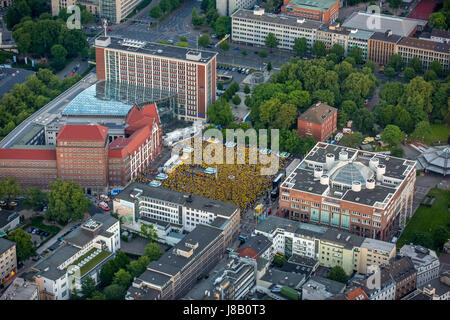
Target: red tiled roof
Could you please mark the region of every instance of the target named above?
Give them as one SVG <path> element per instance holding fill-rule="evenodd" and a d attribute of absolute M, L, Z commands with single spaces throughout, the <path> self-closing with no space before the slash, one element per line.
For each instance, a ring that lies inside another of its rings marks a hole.
<path fill-rule="evenodd" d="M 247 256 L 253 259 L 258 259 L 259 257 L 259 256 L 254 249 L 253 249 L 249 247 L 245 247 L 247 248 L 243 248 L 237 249 L 237 253 L 238 252 L 240 257 L 245 257 Z"/>
<path fill-rule="evenodd" d="M 56 160 L 56 149 L 51 150 L 43 149 L 45 150 L 39 149 L 0 149 L 0 159 L 5 159 L 28 160 Z"/>
<path fill-rule="evenodd" d="M 407 16 L 407 18 L 410 18 L 424 20 L 428 21 L 429 19 L 429 15 L 434 12 L 433 11 L 437 3 L 435 1 L 431 0 L 421 0 Z"/>
<path fill-rule="evenodd" d="M 353 290 L 347 293 L 347 299 L 350 300 L 367 300 L 368 298 L 365 292 L 359 287 L 358 287 Z"/>
<path fill-rule="evenodd" d="M 135 104 L 130 110 L 128 114 L 126 119 L 126 123 L 130 124 L 130 125 L 135 123 L 138 122 L 144 118 L 155 119 L 158 124 L 160 121 L 157 109 L 155 104 L 149 104 L 140 109 Z"/>
<path fill-rule="evenodd" d="M 147 125 L 134 132 L 130 137 L 126 138 L 120 137 L 115 140 L 110 144 L 109 148 L 108 157 L 113 158 L 122 158 L 128 154 L 132 154 L 144 143 L 146 139 L 150 137 L 151 133 L 150 127 Z"/>
<path fill-rule="evenodd" d="M 105 141 L 107 136 L 108 128 L 104 126 L 96 125 L 63 125 L 59 131 L 57 138 L 58 141 L 64 140 L 69 141 L 81 141 L 85 140 L 92 141 Z"/>

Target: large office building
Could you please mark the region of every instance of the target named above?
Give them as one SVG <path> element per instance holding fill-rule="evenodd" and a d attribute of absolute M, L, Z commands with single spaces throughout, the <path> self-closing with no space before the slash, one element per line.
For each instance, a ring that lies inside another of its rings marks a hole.
<path fill-rule="evenodd" d="M 402 37 L 398 35 L 393 34 L 391 30 L 389 30 L 384 33 L 379 32 L 375 32 L 368 40 L 368 49 L 367 58 L 372 61 L 380 65 L 387 65 L 389 60 L 392 55 L 397 53 L 397 44 L 401 41 Z"/>
<path fill-rule="evenodd" d="M 338 18 L 339 12 L 339 0 L 283 0 L 283 5 L 281 9 L 281 12 L 291 16 L 301 17 L 322 22 L 328 24 L 334 22 Z"/>
<path fill-rule="evenodd" d="M 323 141 L 327 139 L 331 134 L 337 131 L 337 109 L 332 107 L 325 103 L 317 102 L 300 115 L 297 122 L 298 128 L 297 127 L 299 136 L 305 137 L 310 136 L 314 137 L 318 141 Z"/>
<path fill-rule="evenodd" d="M 79 227 L 70 232 L 63 240 L 63 244 L 50 254 L 32 266 L 33 281 L 39 288 L 40 300 L 67 300 L 75 289 L 80 293 L 82 281 L 89 277 L 93 278 L 98 284 L 101 267 L 108 261 L 113 258 L 115 254 L 120 248 L 120 230 L 119 221 L 107 214 L 96 214 L 90 219 L 86 221 Z"/>
<path fill-rule="evenodd" d="M 238 207 L 233 204 L 209 199 L 196 195 L 186 194 L 157 187 L 153 187 L 142 183 L 134 182 L 129 185 L 116 196 L 113 202 L 113 211 L 121 217 L 123 222 L 123 227 L 140 232 L 142 224 L 153 225 L 159 237 L 170 243 L 175 243 L 181 240 L 183 232 L 190 232 L 196 228 L 199 224 L 208 224 L 223 230 L 224 234 L 224 240 L 227 246 L 231 246 L 233 239 L 238 235 L 240 220 L 240 211 Z"/>
<path fill-rule="evenodd" d="M 264 12 L 264 9 L 246 10 L 240 9 L 232 14 L 232 31 L 231 38 L 233 42 L 244 43 L 255 46 L 265 46 L 265 40 L 268 33 L 273 33 L 279 41 L 278 48 L 291 50 L 294 44 L 294 39 L 304 37 L 307 41 L 307 45 L 310 49 L 316 39 L 316 35 L 317 29 L 323 24 L 318 21 L 309 20 L 301 17 L 294 17 L 283 15 L 277 15 Z"/>
<path fill-rule="evenodd" d="M 442 66 L 444 70 L 448 70 L 450 61 L 450 44 L 446 43 L 437 42 L 424 40 L 419 39 L 410 37 L 405 37 L 400 40 L 397 45 L 397 53 L 402 56 L 406 66 L 410 60 L 414 57 L 419 58 L 422 62 L 424 69 L 428 69 L 433 61 L 438 61 Z"/>
<path fill-rule="evenodd" d="M 16 243 L 3 238 L 0 238 L 0 284 L 2 284 L 7 281 L 8 281 L 16 274 L 17 268 Z"/>
<path fill-rule="evenodd" d="M 251 9 L 256 5 L 258 1 L 256 0 L 216 0 L 216 8 L 219 15 L 224 16 L 229 16 L 237 9 Z"/>
<path fill-rule="evenodd" d="M 349 231 L 365 237 L 383 240 L 391 239 L 395 226 L 404 226 L 406 219 L 412 216 L 412 205 L 417 165 L 415 161 L 398 158 L 325 143 L 319 142 L 302 161 L 294 172 L 289 175 L 281 185 L 279 205 L 281 210 L 288 214 L 291 219 L 309 223 L 315 223 Z"/>
<path fill-rule="evenodd" d="M 96 54 L 97 76 L 99 80 L 105 80 L 115 83 L 127 83 L 142 87 L 153 88 L 176 95 L 177 103 L 175 112 L 179 119 L 186 120 L 206 120 L 208 105 L 215 101 L 216 91 L 216 52 L 203 51 L 167 45 L 106 37 L 100 37 L 95 40 Z"/>

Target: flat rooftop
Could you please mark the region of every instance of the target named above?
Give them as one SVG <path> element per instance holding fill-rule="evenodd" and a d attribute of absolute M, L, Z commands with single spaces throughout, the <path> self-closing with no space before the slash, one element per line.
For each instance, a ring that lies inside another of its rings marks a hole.
<path fill-rule="evenodd" d="M 375 28 L 375 26 L 372 21 L 374 19 L 370 19 L 373 15 L 370 13 L 360 11 L 352 13 L 345 21 L 341 26 L 354 29 L 362 29 L 370 31 L 382 32 L 383 33 L 388 30 L 392 30 L 393 35 L 403 36 L 404 37 L 412 35 L 416 27 L 420 26 L 421 27 L 425 26 L 427 22 L 422 20 L 414 19 L 382 14 L 379 15 L 380 22 L 379 24 L 379 28 Z"/>
<path fill-rule="evenodd" d="M 450 44 L 442 43 L 426 40 L 419 39 L 410 37 L 405 37 L 397 44 L 400 46 L 410 47 L 433 51 L 441 52 L 445 53 L 450 54 Z"/>
<path fill-rule="evenodd" d="M 263 23 L 273 24 L 278 25 L 285 25 L 290 27 L 294 27 L 310 29 L 318 29 L 323 23 L 314 20 L 310 20 L 300 17 L 296 17 L 284 15 L 277 15 L 269 13 L 265 13 L 261 15 L 257 15 L 251 10 L 240 9 L 230 16 L 233 18 L 249 19 Z"/>
<path fill-rule="evenodd" d="M 123 51 L 143 54 L 155 56 L 163 58 L 170 58 L 201 63 L 207 63 L 215 57 L 219 53 L 203 50 L 194 50 L 191 48 L 186 48 L 170 45 L 126 39 L 115 38 L 111 37 L 110 42 L 105 48 Z M 200 53 L 202 57 L 198 61 L 187 59 L 187 55 L 192 53 L 195 54 Z M 105 37 L 99 37 L 100 40 L 105 40 Z M 104 47 L 98 44 L 96 44 L 97 47 Z"/>
<path fill-rule="evenodd" d="M 286 7 L 292 6 L 311 10 L 322 11 L 326 11 L 338 1 L 339 0 L 291 0 Z"/>
<path fill-rule="evenodd" d="M 370 238 L 365 238 L 361 246 L 362 247 L 374 250 L 382 251 L 387 252 L 391 252 L 396 247 L 394 243 L 379 240 Z"/>

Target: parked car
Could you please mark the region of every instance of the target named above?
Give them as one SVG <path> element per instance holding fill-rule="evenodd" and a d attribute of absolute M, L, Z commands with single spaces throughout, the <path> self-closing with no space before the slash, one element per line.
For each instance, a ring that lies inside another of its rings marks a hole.
<path fill-rule="evenodd" d="M 234 249 L 232 248 L 227 248 L 226 251 L 228 253 L 234 252 Z"/>
<path fill-rule="evenodd" d="M 109 202 L 110 200 L 110 198 L 106 195 L 102 195 L 104 194 L 100 195 L 100 200 L 104 201 L 105 202 Z"/>
<path fill-rule="evenodd" d="M 99 207 L 103 209 L 104 210 L 105 210 L 109 211 L 110 209 L 110 208 L 106 202 L 100 202 L 99 205 Z"/>
<path fill-rule="evenodd" d="M 6 201 L 2 201 L 4 200 L 0 201 L 0 206 L 6 206 L 7 205 Z"/>

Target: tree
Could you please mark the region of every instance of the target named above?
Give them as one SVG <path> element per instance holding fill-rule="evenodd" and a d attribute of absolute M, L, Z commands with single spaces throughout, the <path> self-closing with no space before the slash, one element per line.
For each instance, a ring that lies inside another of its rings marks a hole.
<path fill-rule="evenodd" d="M 324 43 L 321 41 L 315 41 L 312 47 L 312 51 L 311 49 L 312 54 L 318 57 L 322 57 L 325 56 L 326 52 L 326 48 Z"/>
<path fill-rule="evenodd" d="M 390 8 L 391 8 L 395 9 L 400 7 L 401 6 L 403 1 L 401 0 L 388 0 Z"/>
<path fill-rule="evenodd" d="M 431 70 L 427 70 L 424 75 L 424 80 L 426 81 L 430 81 L 437 80 L 438 78 L 437 74 L 432 70 L 430 69 Z"/>
<path fill-rule="evenodd" d="M 230 49 L 230 44 L 226 41 L 224 41 L 220 43 L 219 48 L 225 51 L 226 51 Z"/>
<path fill-rule="evenodd" d="M 381 135 L 382 141 L 389 144 L 393 146 L 400 142 L 404 140 L 404 134 L 397 125 L 387 125 L 383 131 Z"/>
<path fill-rule="evenodd" d="M 339 44 L 337 43 L 333 45 L 329 52 L 329 54 L 335 54 L 337 56 L 338 60 L 338 63 L 344 57 L 345 51 L 345 49 Z"/>
<path fill-rule="evenodd" d="M 329 272 L 327 276 L 328 279 L 340 282 L 346 284 L 347 284 L 348 278 L 348 277 L 344 270 L 341 266 L 334 266 Z"/>
<path fill-rule="evenodd" d="M 34 210 L 35 211 L 41 211 L 46 202 L 46 195 L 40 188 L 34 187 L 29 187 L 25 192 L 25 197 L 24 202 L 25 208 Z"/>
<path fill-rule="evenodd" d="M 272 69 L 272 64 L 270 60 L 267 65 L 267 71 L 269 71 L 269 73 Z"/>
<path fill-rule="evenodd" d="M 8 239 L 16 243 L 16 253 L 18 261 L 22 261 L 26 260 L 35 254 L 35 249 L 33 246 L 31 239 L 31 235 L 27 233 L 22 229 L 18 228 L 14 230 L 8 235 Z"/>
<path fill-rule="evenodd" d="M 214 28 L 215 33 L 219 36 L 223 36 L 226 34 L 230 33 L 231 29 L 231 18 L 228 16 L 222 16 L 218 17 L 215 23 Z"/>
<path fill-rule="evenodd" d="M 205 48 L 210 44 L 210 39 L 208 35 L 206 34 L 205 34 L 200 37 L 199 37 L 198 41 L 198 45 Z"/>
<path fill-rule="evenodd" d="M 150 9 L 149 14 L 152 18 L 158 19 L 159 18 L 163 15 L 163 11 L 159 5 L 156 5 Z"/>
<path fill-rule="evenodd" d="M 262 58 L 266 58 L 268 54 L 267 53 L 265 50 L 263 50 L 259 52 L 259 56 Z"/>
<path fill-rule="evenodd" d="M 128 264 L 127 269 L 128 270 L 132 277 L 137 277 L 143 273 L 145 271 L 147 266 L 150 262 L 149 256 L 143 255 L 138 259 L 133 261 Z"/>
<path fill-rule="evenodd" d="M 171 6 L 169 0 L 161 0 L 159 4 L 160 7 L 163 12 L 165 13 L 169 11 Z"/>
<path fill-rule="evenodd" d="M 265 45 L 270 48 L 272 49 L 275 48 L 279 45 L 279 41 L 273 33 L 268 33 L 265 40 Z"/>
<path fill-rule="evenodd" d="M 409 67 L 413 68 L 416 73 L 417 74 L 422 73 L 423 69 L 423 65 L 421 60 L 417 57 L 414 57 L 409 61 L 408 66 Z"/>
<path fill-rule="evenodd" d="M 357 148 L 361 143 L 363 139 L 363 135 L 359 132 L 355 132 L 351 134 L 345 134 L 341 139 L 339 142 L 340 145 L 342 145 L 353 148 Z"/>
<path fill-rule="evenodd" d="M 114 274 L 113 283 L 125 288 L 128 288 L 133 278 L 131 274 L 127 271 L 125 269 L 121 269 Z"/>
<path fill-rule="evenodd" d="M 130 259 L 129 258 L 123 251 L 119 251 L 116 255 L 113 261 L 117 272 L 119 269 L 127 268 L 125 267 L 130 263 Z"/>
<path fill-rule="evenodd" d="M 99 275 L 100 279 L 101 282 L 104 286 L 109 284 L 113 281 L 114 273 L 116 272 L 116 268 L 112 259 L 104 264 L 101 270 Z"/>
<path fill-rule="evenodd" d="M 363 53 L 362 49 L 356 46 L 352 46 L 349 53 L 349 57 L 351 57 L 355 59 L 355 63 L 358 64 L 358 65 L 363 63 L 364 61 L 363 57 Z"/>
<path fill-rule="evenodd" d="M 154 242 L 152 242 L 148 244 L 145 249 L 145 254 L 150 260 L 151 261 L 155 261 L 159 259 L 162 255 L 163 253 L 160 248 L 158 244 Z"/>
<path fill-rule="evenodd" d="M 104 293 L 107 300 L 123 300 L 126 294 L 126 292 L 125 288 L 119 285 L 115 284 L 111 284 L 104 289 Z"/>
<path fill-rule="evenodd" d="M 411 67 L 406 67 L 403 73 L 404 79 L 408 82 L 413 79 L 416 75 L 416 74 L 415 70 Z"/>
<path fill-rule="evenodd" d="M 89 300 L 106 300 L 106 296 L 99 291 L 97 290 L 95 290 L 92 294 L 90 298 L 86 299 Z"/>
<path fill-rule="evenodd" d="M 384 72 L 385 75 L 389 80 L 395 77 L 396 76 L 396 72 L 394 68 L 392 67 L 387 67 Z"/>
<path fill-rule="evenodd" d="M 86 298 L 90 298 L 96 290 L 96 285 L 95 281 L 91 276 L 87 277 L 82 281 L 81 292 Z"/>
<path fill-rule="evenodd" d="M 429 15 L 429 24 L 431 28 L 441 29 L 442 30 L 446 30 L 447 28 L 446 18 L 442 12 L 436 12 Z"/>
<path fill-rule="evenodd" d="M 387 67 L 393 67 L 396 72 L 400 72 L 402 69 L 404 65 L 403 58 L 402 56 L 398 54 L 395 54 L 390 57 Z"/>
<path fill-rule="evenodd" d="M 285 103 L 280 105 L 277 113 L 276 118 L 273 124 L 275 128 L 283 129 L 287 130 L 291 128 L 292 126 L 296 121 L 298 117 L 298 113 L 296 105 Z"/>
<path fill-rule="evenodd" d="M 399 157 L 399 158 L 403 157 L 404 153 L 403 147 L 402 149 L 400 146 L 393 146 L 392 148 L 391 146 L 390 152 L 391 150 L 391 155 L 395 157 Z"/>
<path fill-rule="evenodd" d="M 66 49 L 61 45 L 59 44 L 55 44 L 51 49 L 51 53 L 53 57 L 53 66 L 58 70 L 62 69 L 65 66 L 67 54 L 68 53 Z"/>
<path fill-rule="evenodd" d="M 433 240 L 429 233 L 421 232 L 414 232 L 411 236 L 410 241 L 408 242 L 414 243 L 412 244 L 418 245 L 431 249 L 433 248 Z"/>
<path fill-rule="evenodd" d="M 441 226 L 437 226 L 437 227 L 433 229 L 432 233 L 432 237 L 435 248 L 440 249 L 441 249 L 445 242 L 446 243 L 448 241 L 449 237 L 449 233 L 445 227 Z"/>
<path fill-rule="evenodd" d="M 201 3 L 200 7 L 202 11 L 206 12 L 208 9 L 209 4 L 209 0 L 202 0 Z"/>
<path fill-rule="evenodd" d="M 250 89 L 247 83 L 244 88 L 244 92 L 245 94 L 249 94 L 250 93 Z"/>
<path fill-rule="evenodd" d="M 50 191 L 48 194 L 48 209 L 46 212 L 46 218 L 49 220 L 55 220 L 64 225 L 71 221 L 76 221 L 82 219 L 85 213 L 89 210 L 91 203 L 89 199 L 85 197 L 84 192 L 80 185 L 70 181 L 64 181 L 59 179 L 50 183 Z"/>
<path fill-rule="evenodd" d="M 224 93 L 220 99 L 214 102 L 208 107 L 207 114 L 210 122 L 219 125 L 226 127 L 232 122 L 234 118 L 230 104 L 224 96 L 227 93 Z"/>
<path fill-rule="evenodd" d="M 303 37 L 301 38 L 295 38 L 294 41 L 293 49 L 296 54 L 299 55 L 303 55 L 306 53 L 307 49 L 307 39 Z"/>
<path fill-rule="evenodd" d="M 431 70 L 435 72 L 438 77 L 441 77 L 443 73 L 443 69 L 441 63 L 439 61 L 435 60 L 430 65 L 429 70 Z"/>
<path fill-rule="evenodd" d="M 21 188 L 15 177 L 6 177 L 0 181 L 0 198 L 5 199 L 9 202 L 21 193 Z"/>
<path fill-rule="evenodd" d="M 238 105 L 241 103 L 241 99 L 238 95 L 234 95 L 232 99 L 233 104 Z"/>
<path fill-rule="evenodd" d="M 430 137 L 432 134 L 432 130 L 429 122 L 425 120 L 426 121 L 422 121 L 417 124 L 414 131 L 411 136 L 412 136 L 413 139 L 418 140 L 423 142 L 425 141 L 425 137 Z"/>
<path fill-rule="evenodd" d="M 277 255 L 275 255 L 273 260 L 273 264 L 276 266 L 281 268 L 286 262 L 287 264 L 287 259 L 285 257 Z"/>
<path fill-rule="evenodd" d="M 157 240 L 158 238 L 157 232 L 153 225 L 151 224 L 149 225 L 145 224 L 141 224 L 141 235 L 146 238 L 154 240 Z"/>

